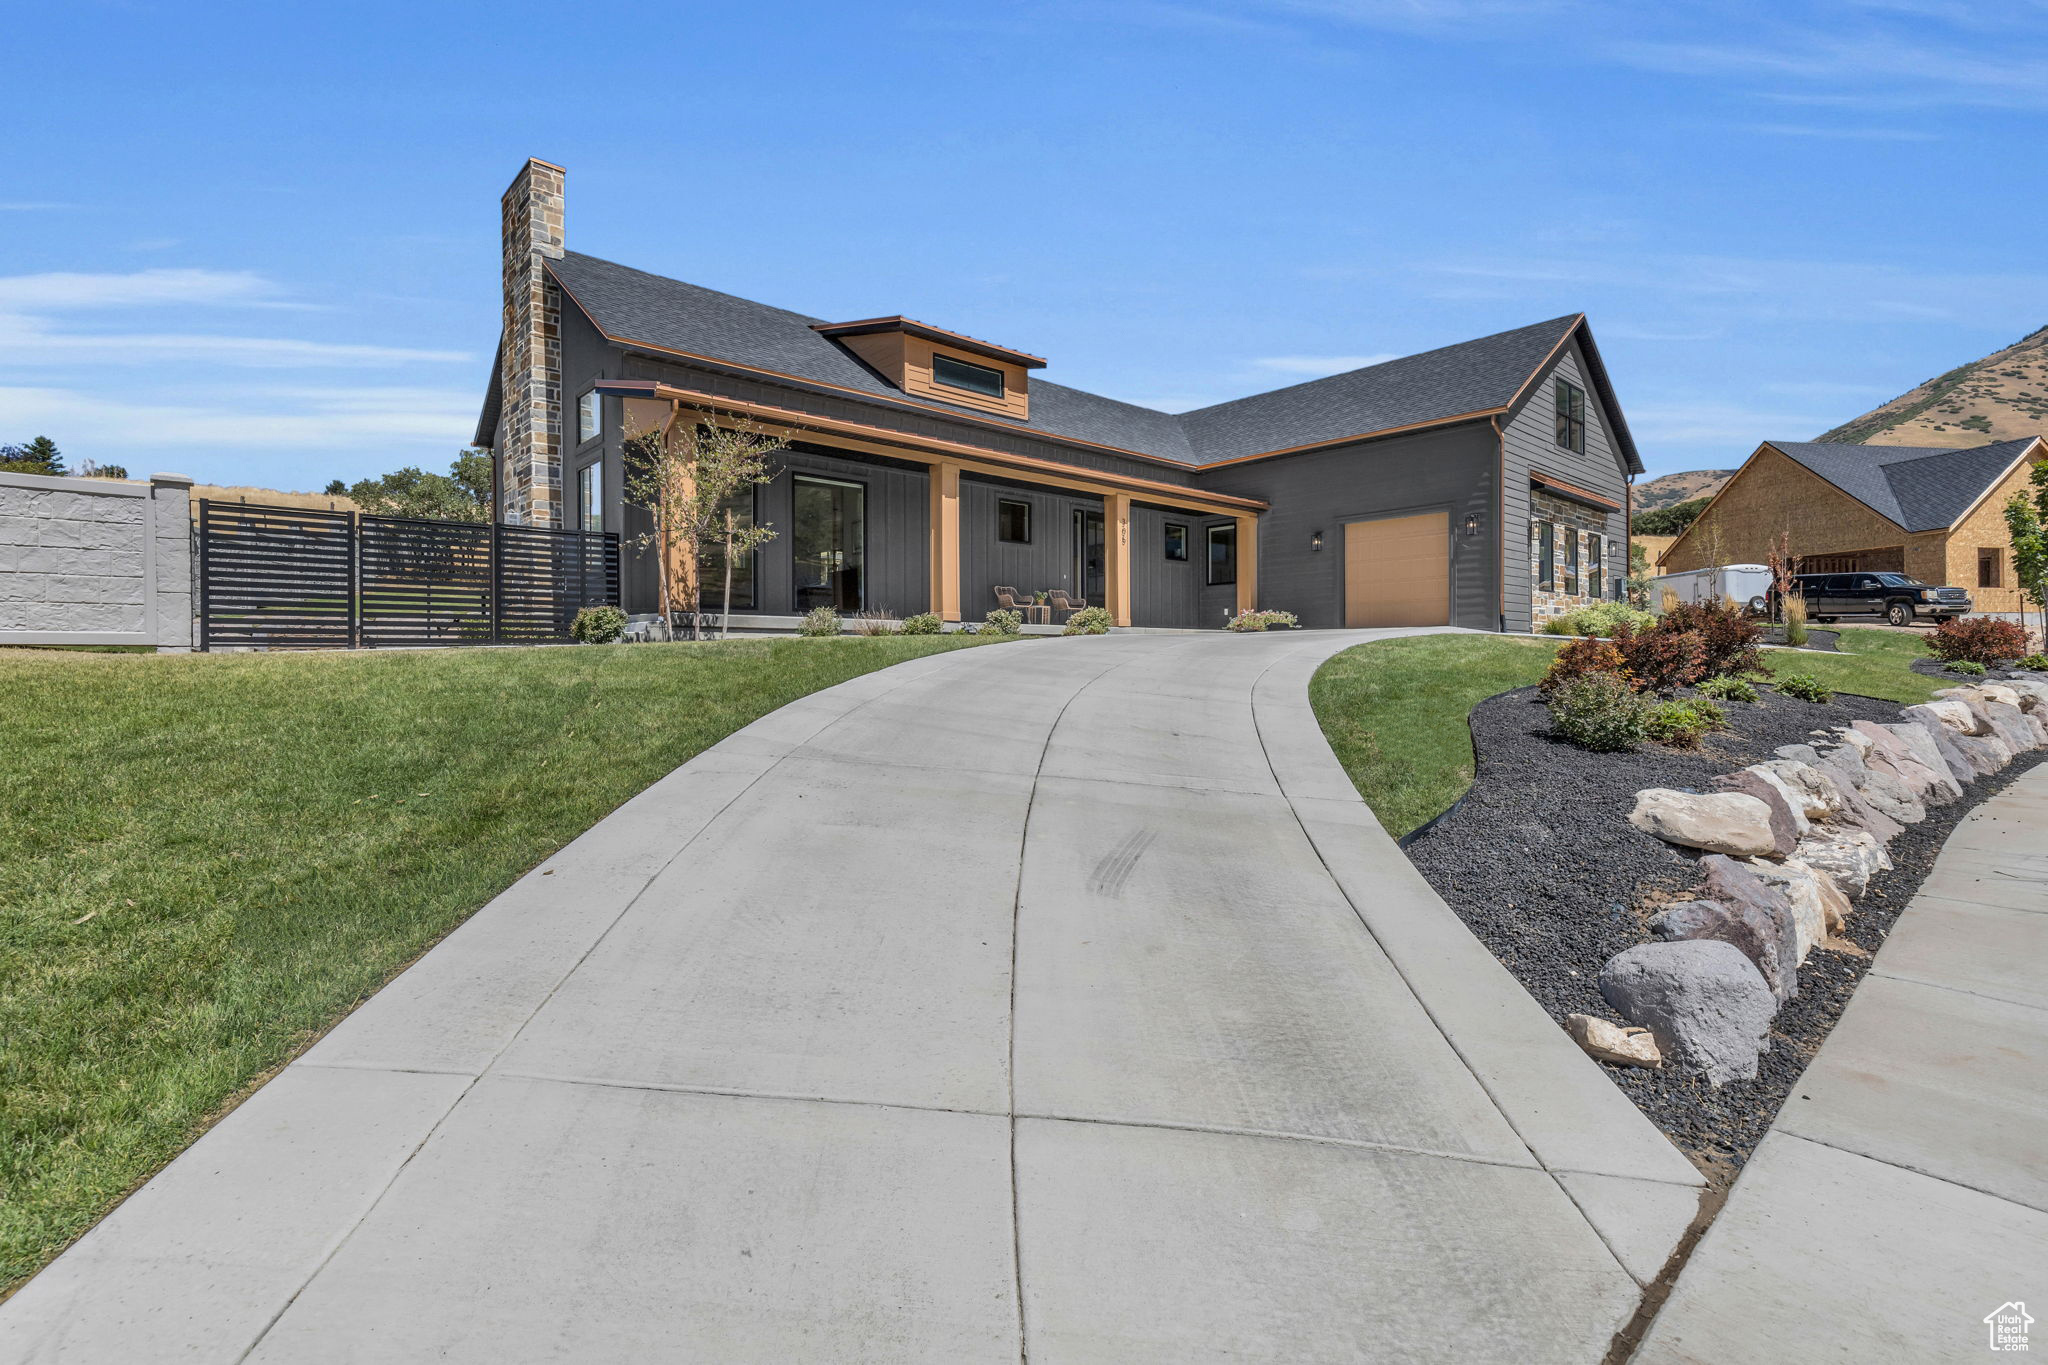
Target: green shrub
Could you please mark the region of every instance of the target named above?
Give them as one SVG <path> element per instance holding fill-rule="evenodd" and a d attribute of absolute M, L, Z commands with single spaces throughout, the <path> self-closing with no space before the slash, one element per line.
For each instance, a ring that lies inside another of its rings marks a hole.
<path fill-rule="evenodd" d="M 1987 674 L 1987 668 L 1983 663 L 1972 660 L 1955 660 L 1946 665 L 1946 671 L 1954 673 L 1972 676 L 1981 676 Z"/>
<path fill-rule="evenodd" d="M 1652 707 L 1644 718 L 1644 733 L 1653 741 L 1675 747 L 1697 748 L 1708 732 L 1726 727 L 1725 711 L 1713 702 L 1704 699 L 1661 703 Z"/>
<path fill-rule="evenodd" d="M 1066 622 L 1062 633 L 1066 635 L 1090 634 L 1095 635 L 1107 634 L 1111 627 L 1112 618 L 1104 607 L 1087 607 L 1073 613 Z"/>
<path fill-rule="evenodd" d="M 836 610 L 829 606 L 819 606 L 805 613 L 799 625 L 800 635 L 807 637 L 820 637 L 835 636 L 841 633 L 841 620 Z"/>
<path fill-rule="evenodd" d="M 1698 685 L 1698 690 L 1702 695 L 1724 701 L 1755 703 L 1759 701 L 1759 693 L 1753 684 L 1742 678 L 1724 675 L 1707 679 Z"/>
<path fill-rule="evenodd" d="M 1644 739 L 1648 704 L 1634 692 L 1627 681 L 1616 673 L 1594 672 L 1567 679 L 1548 693 L 1546 699 L 1555 734 L 1581 747 L 1598 752 L 1619 752 L 1635 749 Z"/>
<path fill-rule="evenodd" d="M 1610 601 L 1578 609 L 1545 622 L 1544 633 L 1584 636 L 1613 637 L 1624 626 L 1638 632 L 1653 626 L 1657 618 L 1650 613 L 1637 610 L 1623 602 Z"/>
<path fill-rule="evenodd" d="M 1300 625 L 1298 619 L 1293 613 L 1275 610 L 1257 610 L 1238 613 L 1227 622 L 1226 629 L 1235 632 L 1261 632 L 1273 627 L 1296 628 Z"/>
<path fill-rule="evenodd" d="M 1802 674 L 1793 674 L 1779 677 L 1775 683 L 1776 689 L 1785 695 L 1798 699 L 1819 704 L 1832 703 L 1834 693 L 1815 676 Z"/>
<path fill-rule="evenodd" d="M 1945 620 L 1926 638 L 1926 648 L 1936 657 L 1949 662 L 1969 661 L 1988 666 L 2025 655 L 2028 651 L 2028 632 L 2017 623 L 1988 617 L 1964 617 Z"/>
<path fill-rule="evenodd" d="M 901 633 L 905 635 L 920 635 L 939 634 L 943 632 L 943 621 L 936 613 L 925 612 L 914 615 L 904 620 L 901 627 Z"/>
<path fill-rule="evenodd" d="M 617 641 L 626 626 L 626 615 L 619 607 L 608 605 L 582 607 L 572 622 L 571 633 L 574 638 L 584 643 L 603 644 Z"/>
<path fill-rule="evenodd" d="M 998 609 L 989 612 L 978 633 L 999 636 L 1015 635 L 1021 633 L 1023 618 L 1019 612 L 1007 609 Z"/>
<path fill-rule="evenodd" d="M 1681 603 L 1667 611 L 1650 633 L 1694 634 L 1700 640 L 1702 670 L 1700 676 L 1767 674 L 1761 651 L 1762 626 L 1724 598 L 1708 602 Z"/>
<path fill-rule="evenodd" d="M 2048 654 L 2036 653 L 2017 660 L 2016 666 L 2021 669 L 2040 672 L 2048 672 Z"/>
<path fill-rule="evenodd" d="M 1626 660 L 1616 645 L 1604 639 L 1590 638 L 1571 641 L 1559 649 L 1539 687 L 1546 698 L 1562 686 L 1581 677 L 1596 675 L 1622 677 L 1626 682 Z"/>

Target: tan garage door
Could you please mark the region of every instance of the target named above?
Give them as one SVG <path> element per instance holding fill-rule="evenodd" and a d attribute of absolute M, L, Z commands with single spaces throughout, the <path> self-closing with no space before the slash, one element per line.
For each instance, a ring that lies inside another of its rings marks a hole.
<path fill-rule="evenodd" d="M 1433 513 L 1349 523 L 1345 529 L 1345 623 L 1351 627 L 1437 625 L 1449 624 L 1449 513 Z"/>

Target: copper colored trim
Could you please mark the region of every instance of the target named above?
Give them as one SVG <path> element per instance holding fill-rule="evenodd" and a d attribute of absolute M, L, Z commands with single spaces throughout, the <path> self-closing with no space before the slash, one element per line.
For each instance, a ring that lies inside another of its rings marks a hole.
<path fill-rule="evenodd" d="M 922 436 L 668 385 L 657 381 L 599 381 L 597 391 L 684 402 L 707 410 L 740 412 L 792 428 L 841 433 L 871 442 L 939 456 L 964 457 L 988 465 L 1037 473 L 1096 488 L 1149 492 L 1160 498 L 1192 506 L 1263 511 L 1271 505 L 1261 500 L 1217 493 L 1076 466 L 935 438 Z"/>
<path fill-rule="evenodd" d="M 1609 512 L 1623 511 L 1623 504 L 1532 469 L 1530 476 L 1532 485 Z"/>
<path fill-rule="evenodd" d="M 899 331 L 1013 362 L 1027 368 L 1042 368 L 1048 363 L 1044 358 L 897 315 L 840 323 L 812 323 L 812 329 L 828 337 Z"/>
<path fill-rule="evenodd" d="M 1522 402 L 1530 393 L 1532 387 L 1561 354 L 1563 350 L 1577 335 L 1586 322 L 1586 314 L 1581 313 L 1574 315 L 1573 320 L 1545 358 L 1531 373 L 1503 411 L 1511 410 Z"/>

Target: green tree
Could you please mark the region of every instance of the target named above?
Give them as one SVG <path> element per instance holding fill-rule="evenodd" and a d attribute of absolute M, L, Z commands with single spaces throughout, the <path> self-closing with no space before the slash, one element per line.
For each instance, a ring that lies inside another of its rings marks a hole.
<path fill-rule="evenodd" d="M 348 485 L 340 479 L 334 479 L 329 481 L 323 490 L 324 495 L 331 496 L 346 496 L 348 492 Z"/>
<path fill-rule="evenodd" d="M 701 639 L 704 589 L 700 567 L 703 547 L 718 545 L 724 569 L 722 618 L 729 618 L 731 569 L 736 559 L 776 536 L 772 527 L 737 523 L 730 508 L 734 495 L 775 477 L 770 458 L 787 444 L 742 419 L 721 419 L 717 413 L 699 414 L 688 420 L 678 409 L 661 428 L 628 434 L 626 496 L 651 514 L 652 530 L 634 539 L 634 548 L 656 550 L 661 611 L 665 620 L 678 610 L 691 613 L 693 638 Z"/>
<path fill-rule="evenodd" d="M 0 472 L 60 476 L 66 473 L 59 449 L 49 437 L 39 435 L 23 445 L 0 446 Z"/>
<path fill-rule="evenodd" d="M 1679 535 L 1696 520 L 1711 500 L 1703 497 L 1679 503 L 1672 506 L 1639 513 L 1632 519 L 1631 528 L 1634 533 L 1648 535 Z"/>
<path fill-rule="evenodd" d="M 363 511 L 377 515 L 477 522 L 490 521 L 491 463 L 488 456 L 467 449 L 452 462 L 448 474 L 432 474 L 411 465 L 375 479 L 360 480 L 344 491 Z M 327 486 L 329 495 L 342 491 L 338 479 Z"/>
<path fill-rule="evenodd" d="M 2004 513 L 2011 540 L 2015 577 L 2024 599 L 2030 600 L 2042 611 L 2044 644 L 2048 644 L 2048 461 L 2035 464 L 2030 473 L 2031 494 L 2016 492 L 2007 500 Z"/>

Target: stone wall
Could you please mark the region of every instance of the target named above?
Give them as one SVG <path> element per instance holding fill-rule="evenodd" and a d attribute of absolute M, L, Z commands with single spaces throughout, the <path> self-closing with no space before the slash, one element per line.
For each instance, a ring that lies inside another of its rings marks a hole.
<path fill-rule="evenodd" d="M 192 641 L 193 587 L 189 501 L 192 480 L 179 475 L 155 475 L 149 483 L 0 473 L 0 644 L 152 644 L 167 652 L 189 650 Z"/>
<path fill-rule="evenodd" d="M 1608 514 L 1540 490 L 1531 493 L 1529 536 L 1532 629 L 1540 631 L 1546 621 L 1609 597 L 1613 578 L 1626 576 L 1626 541 L 1607 536 Z M 1544 522 L 1553 525 L 1551 589 L 1545 590 L 1539 526 Z M 1578 545 L 1578 592 L 1566 593 L 1567 544 L 1574 539 Z M 1597 574 L 1589 575 L 1591 559 L 1590 541 L 1603 540 L 1602 563 Z"/>

